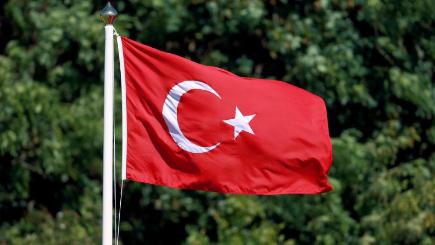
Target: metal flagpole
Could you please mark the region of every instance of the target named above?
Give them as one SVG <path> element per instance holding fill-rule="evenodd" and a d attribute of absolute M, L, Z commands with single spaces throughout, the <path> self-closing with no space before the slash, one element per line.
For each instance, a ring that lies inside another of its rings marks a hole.
<path fill-rule="evenodd" d="M 101 11 L 100 16 L 105 24 L 105 51 L 104 74 L 104 135 L 103 158 L 103 197 L 102 240 L 102 245 L 112 245 L 113 235 L 112 237 L 113 228 L 112 224 L 113 220 L 113 196 L 113 145 L 113 116 L 114 94 L 114 46 L 113 42 L 114 36 L 114 29 L 112 24 L 116 20 L 117 12 L 111 5 L 109 1 L 106 6 Z"/>

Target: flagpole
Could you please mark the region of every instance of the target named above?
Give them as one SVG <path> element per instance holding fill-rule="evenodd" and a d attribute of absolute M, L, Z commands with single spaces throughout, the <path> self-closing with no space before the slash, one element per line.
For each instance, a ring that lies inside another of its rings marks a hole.
<path fill-rule="evenodd" d="M 105 24 L 105 51 L 104 74 L 104 134 L 103 157 L 103 179 L 102 228 L 102 245 L 112 245 L 113 239 L 113 183 L 112 185 L 113 177 L 113 116 L 114 94 L 114 46 L 113 41 L 114 32 L 113 23 L 117 16 L 117 12 L 111 5 L 109 1 L 106 6 L 101 11 L 100 16 Z"/>

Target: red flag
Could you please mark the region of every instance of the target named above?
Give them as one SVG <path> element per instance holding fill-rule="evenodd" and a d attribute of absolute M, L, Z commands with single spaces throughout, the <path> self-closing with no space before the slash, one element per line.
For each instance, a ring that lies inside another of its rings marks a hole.
<path fill-rule="evenodd" d="M 125 178 L 129 180 L 172 187 L 229 193 L 260 194 L 266 195 L 279 194 L 313 194 L 332 190 L 326 176 L 332 161 L 332 149 L 328 129 L 326 108 L 323 100 L 319 97 L 295 86 L 279 81 L 240 77 L 220 68 L 202 65 L 169 53 L 162 52 L 122 36 L 122 47 L 125 71 L 127 124 Z"/>

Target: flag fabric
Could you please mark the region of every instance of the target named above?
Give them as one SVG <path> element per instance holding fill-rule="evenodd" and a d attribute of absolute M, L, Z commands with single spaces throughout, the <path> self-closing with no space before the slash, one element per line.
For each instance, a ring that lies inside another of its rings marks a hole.
<path fill-rule="evenodd" d="M 332 162 L 332 148 L 328 130 L 327 114 L 324 101 L 319 97 L 298 87 L 280 81 L 241 77 L 219 68 L 199 64 L 172 54 L 160 51 L 122 36 L 121 67 L 125 85 L 124 98 L 126 113 L 125 135 L 124 139 L 126 148 L 123 166 L 123 178 L 134 181 L 177 188 L 230 193 L 270 195 L 279 194 L 316 194 L 331 190 L 331 186 L 328 182 L 327 174 Z"/>

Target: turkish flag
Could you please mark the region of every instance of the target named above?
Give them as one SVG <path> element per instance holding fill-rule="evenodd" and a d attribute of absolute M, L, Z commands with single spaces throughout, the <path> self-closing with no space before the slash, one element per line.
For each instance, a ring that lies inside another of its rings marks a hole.
<path fill-rule="evenodd" d="M 324 102 L 320 97 L 292 85 L 279 81 L 241 77 L 219 68 L 199 64 L 172 54 L 160 51 L 122 36 L 122 56 L 124 60 L 126 111 L 126 155 L 124 178 L 135 181 L 177 188 L 233 193 L 270 195 L 275 194 L 314 194 L 332 190 L 326 176 L 332 161 L 332 148 L 328 131 L 327 115 Z"/>

